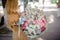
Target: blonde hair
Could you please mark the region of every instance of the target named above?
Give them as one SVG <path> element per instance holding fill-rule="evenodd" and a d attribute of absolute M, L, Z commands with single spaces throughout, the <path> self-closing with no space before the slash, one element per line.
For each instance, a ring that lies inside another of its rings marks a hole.
<path fill-rule="evenodd" d="M 27 38 L 22 30 L 20 29 L 21 30 L 20 33 L 20 37 L 18 37 L 18 28 L 17 23 L 19 19 L 20 16 L 19 15 L 17 11 L 16 11 L 18 8 L 18 1 L 16 0 L 7 0 L 6 6 L 7 12 L 7 19 L 8 23 L 7 21 L 8 26 L 7 27 L 13 31 L 13 40 L 27 40 Z"/>

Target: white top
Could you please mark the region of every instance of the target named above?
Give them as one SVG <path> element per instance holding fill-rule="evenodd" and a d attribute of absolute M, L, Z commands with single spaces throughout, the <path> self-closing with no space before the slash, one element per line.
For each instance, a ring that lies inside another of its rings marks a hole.
<path fill-rule="evenodd" d="M 4 7 L 0 6 L 0 17 L 3 16 L 4 16 L 3 8 Z"/>
<path fill-rule="evenodd" d="M 1 21 L 1 17 L 4 16 L 3 9 L 2 5 L 1 7 L 0 5 L 0 23 Z"/>

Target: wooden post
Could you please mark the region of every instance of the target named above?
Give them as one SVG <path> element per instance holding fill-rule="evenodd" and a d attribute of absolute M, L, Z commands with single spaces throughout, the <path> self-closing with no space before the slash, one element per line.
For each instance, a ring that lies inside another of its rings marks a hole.
<path fill-rule="evenodd" d="M 7 0 L 6 6 L 7 14 L 7 26 L 11 31 L 12 29 L 13 35 L 13 40 L 27 40 L 27 38 L 22 30 L 20 28 L 20 37 L 18 37 L 18 25 L 17 24 L 20 16 L 17 11 L 18 7 L 18 0 Z"/>
<path fill-rule="evenodd" d="M 60 0 L 58 0 L 57 6 L 58 6 L 59 9 L 60 7 Z"/>

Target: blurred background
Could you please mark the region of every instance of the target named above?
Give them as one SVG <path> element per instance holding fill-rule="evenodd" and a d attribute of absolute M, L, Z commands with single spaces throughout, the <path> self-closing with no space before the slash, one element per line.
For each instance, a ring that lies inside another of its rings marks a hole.
<path fill-rule="evenodd" d="M 35 5 L 39 6 L 41 10 L 43 10 L 45 15 L 47 19 L 48 24 L 45 31 L 43 32 L 39 38 L 31 39 L 27 39 L 30 40 L 60 40 L 60 0 L 33 0 L 37 2 L 36 3 Z M 4 14 L 1 0 L 0 1 L 0 40 L 12 40 L 12 31 L 7 28 L 6 27 L 4 19 L 5 20 L 4 18 Z M 26 7 L 26 4 L 23 4 L 23 3 L 28 1 L 28 0 L 22 1 L 24 0 L 18 0 L 19 11 L 20 9 L 21 11 L 19 12 L 23 12 L 25 7 Z M 31 4 L 32 4 L 32 0 L 29 0 L 29 2 Z M 32 7 L 33 7 L 34 6 L 32 6 Z"/>

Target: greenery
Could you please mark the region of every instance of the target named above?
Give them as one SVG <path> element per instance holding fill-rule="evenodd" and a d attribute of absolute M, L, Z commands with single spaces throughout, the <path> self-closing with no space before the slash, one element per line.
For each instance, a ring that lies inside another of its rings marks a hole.
<path fill-rule="evenodd" d="M 0 4 L 1 7 L 3 5 L 1 4 Z"/>
<path fill-rule="evenodd" d="M 51 0 L 52 5 L 53 4 L 56 4 L 58 0 Z"/>
<path fill-rule="evenodd" d="M 0 6 L 2 6 L 1 0 L 0 2 Z"/>

